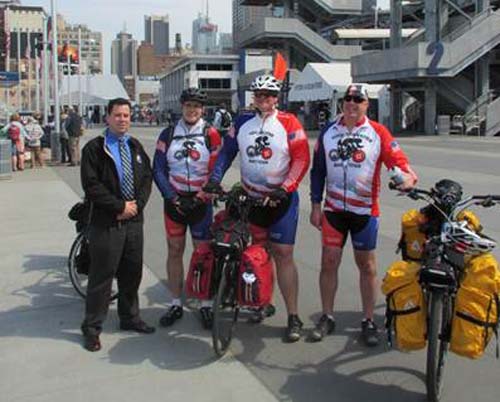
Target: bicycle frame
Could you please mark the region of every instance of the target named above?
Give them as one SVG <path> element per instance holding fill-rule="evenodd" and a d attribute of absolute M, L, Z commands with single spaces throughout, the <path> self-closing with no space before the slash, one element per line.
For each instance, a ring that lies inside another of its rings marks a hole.
<path fill-rule="evenodd" d="M 479 205 L 485 207 L 490 207 L 500 201 L 500 195 L 474 195 L 458 200 L 447 214 L 439 205 L 438 195 L 435 190 L 412 189 L 405 194 L 415 200 L 425 200 L 440 216 L 440 226 L 428 228 L 431 235 L 425 244 L 422 266 L 420 271 L 419 280 L 422 287 L 427 305 L 427 337 L 428 343 L 427 350 L 426 379 L 427 397 L 430 402 L 438 402 L 442 391 L 445 361 L 451 336 L 451 329 L 455 299 L 462 277 L 465 259 L 458 248 L 447 242 L 445 234 L 446 226 L 458 220 L 459 214 L 471 205 Z"/>

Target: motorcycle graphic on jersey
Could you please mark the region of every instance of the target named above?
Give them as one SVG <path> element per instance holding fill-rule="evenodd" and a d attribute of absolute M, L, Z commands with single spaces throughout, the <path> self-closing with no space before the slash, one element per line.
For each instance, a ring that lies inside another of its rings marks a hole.
<path fill-rule="evenodd" d="M 255 140 L 255 144 L 247 147 L 246 152 L 248 157 L 252 158 L 260 156 L 266 160 L 271 158 L 273 153 L 270 147 L 270 143 L 268 135 L 260 135 Z"/>
<path fill-rule="evenodd" d="M 183 144 L 183 149 L 176 151 L 174 155 L 174 158 L 178 160 L 185 159 L 189 157 L 193 160 L 195 161 L 199 160 L 201 156 L 200 152 L 196 149 L 196 142 L 192 140 L 186 140 Z"/>
<path fill-rule="evenodd" d="M 329 153 L 329 157 L 331 161 L 336 161 L 340 159 L 344 161 L 351 159 L 356 163 L 360 163 L 364 161 L 366 157 L 366 153 L 362 150 L 363 146 L 361 138 L 354 138 L 346 137 L 348 138 L 339 139 L 336 149 L 332 149 Z"/>

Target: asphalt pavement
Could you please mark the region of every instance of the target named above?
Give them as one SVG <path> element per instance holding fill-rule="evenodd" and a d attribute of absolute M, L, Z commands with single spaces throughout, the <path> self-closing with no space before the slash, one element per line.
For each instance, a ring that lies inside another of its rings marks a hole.
<path fill-rule="evenodd" d="M 81 195 L 78 168 L 54 167 L 15 174 L 12 180 L 0 182 L 1 219 L 0 268 L 4 274 L 0 294 L 0 368 L 0 395 L 8 401 L 53 401 L 104 397 L 109 400 L 131 401 L 140 398 L 151 400 L 239 400 L 321 401 L 402 400 L 408 402 L 425 400 L 425 352 L 404 353 L 381 346 L 368 350 L 359 342 L 360 302 L 357 274 L 350 245 L 346 247 L 340 275 L 340 284 L 336 306 L 337 331 L 320 343 L 308 343 L 305 338 L 294 345 L 282 342 L 286 314 L 278 288 L 274 294 L 278 313 L 258 326 L 239 322 L 230 354 L 219 362 L 214 359 L 209 334 L 201 329 L 194 304 L 190 303 L 185 317 L 171 329 L 160 329 L 152 336 L 129 335 L 118 331 L 117 317 L 113 306 L 102 337 L 103 349 L 97 353 L 88 353 L 81 348 L 79 326 L 83 311 L 83 304 L 71 287 L 66 271 L 66 257 L 74 235 L 73 224 L 66 219 L 67 210 Z M 445 176 L 461 182 L 467 193 L 500 193 L 500 139 L 440 137 L 400 138 L 424 189 Z M 145 272 L 141 298 L 143 317 L 155 325 L 169 298 L 164 282 L 166 253 L 161 198 L 156 188 L 146 210 L 145 239 Z M 311 328 L 320 310 L 318 283 L 320 251 L 320 235 L 309 223 L 308 176 L 300 189 L 301 202 L 299 230 L 295 254 L 300 276 L 300 313 L 307 330 Z M 498 401 L 499 363 L 494 356 L 494 348 L 491 344 L 485 357 L 476 362 L 449 355 L 443 401 Z M 403 210 L 420 205 L 389 191 L 383 186 L 381 200 L 382 213 L 378 251 L 380 278 L 389 264 L 397 258 L 394 252 L 399 234 L 399 220 Z M 488 234 L 500 240 L 500 207 L 477 211 Z M 158 128 L 141 128 L 132 130 L 152 156 Z M 376 313 L 379 326 L 383 324 L 384 300 L 379 296 Z M 238 179 L 237 162 L 224 179 L 228 185 Z M 97 134 L 98 130 L 90 130 L 86 138 Z"/>

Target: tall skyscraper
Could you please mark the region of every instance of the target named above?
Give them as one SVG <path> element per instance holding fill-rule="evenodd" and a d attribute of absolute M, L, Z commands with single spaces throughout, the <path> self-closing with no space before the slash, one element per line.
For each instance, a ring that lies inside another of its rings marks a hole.
<path fill-rule="evenodd" d="M 169 53 L 169 15 L 161 16 L 152 15 L 150 16 L 144 16 L 145 24 L 145 42 L 150 44 L 154 46 L 154 51 L 156 55 L 164 55 Z"/>
<path fill-rule="evenodd" d="M 137 41 L 133 38 L 131 34 L 124 32 L 120 32 L 112 43 L 111 56 L 111 70 L 112 74 L 116 74 L 120 79 L 123 82 L 131 77 L 137 77 Z"/>
<path fill-rule="evenodd" d="M 208 16 L 199 13 L 197 19 L 193 21 L 192 28 L 192 45 L 193 53 L 198 54 L 209 54 L 218 52 L 217 43 L 217 36 L 218 26 L 211 23 Z"/>

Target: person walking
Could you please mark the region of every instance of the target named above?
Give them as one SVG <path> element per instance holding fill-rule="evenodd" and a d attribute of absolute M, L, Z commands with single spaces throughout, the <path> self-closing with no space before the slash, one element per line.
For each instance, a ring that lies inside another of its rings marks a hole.
<path fill-rule="evenodd" d="M 31 153 L 31 169 L 35 168 L 37 164 L 41 169 L 44 165 L 41 149 L 41 139 L 44 134 L 43 130 L 37 120 L 33 117 L 29 117 L 27 125 L 25 127 L 26 133 L 26 137 L 28 141 L 28 145 Z"/>
<path fill-rule="evenodd" d="M 153 163 L 154 179 L 164 199 L 164 218 L 168 248 L 167 267 L 168 285 L 172 298 L 171 304 L 164 315 L 160 318 L 160 325 L 169 326 L 182 317 L 183 309 L 181 300 L 184 278 L 183 259 L 186 243 L 186 231 L 189 226 L 194 247 L 210 240 L 210 227 L 213 216 L 213 209 L 210 203 L 200 197 L 200 192 L 212 170 L 221 145 L 221 138 L 216 129 L 207 124 L 203 118 L 204 106 L 207 100 L 206 93 L 196 88 L 190 88 L 183 91 L 180 98 L 182 109 L 182 116 L 178 123 L 162 131 L 158 139 Z M 212 301 L 203 299 L 200 309 L 200 315 L 203 327 L 209 329 L 212 325 Z"/>
<path fill-rule="evenodd" d="M 388 169 L 396 168 L 401 170 L 397 181 L 399 189 L 408 189 L 415 185 L 417 177 L 410 167 L 408 159 L 387 128 L 376 122 L 368 119 L 366 115 L 369 104 L 368 92 L 365 84 L 350 84 L 343 98 L 342 114 L 322 131 L 315 145 L 310 184 L 312 208 L 309 222 L 322 233 L 322 249 L 321 270 L 319 280 L 322 309 L 322 315 L 311 333 L 311 340 L 320 341 L 325 335 L 335 331 L 335 322 L 333 312 L 334 302 L 338 286 L 338 272 L 346 239 L 350 233 L 353 246 L 355 261 L 360 274 L 359 280 L 364 318 L 361 323 L 362 339 L 367 346 L 376 346 L 379 342 L 378 330 L 373 318 L 377 291 L 375 251 L 379 224 L 379 210 L 380 174 L 382 162 Z M 326 186 L 326 198 L 323 209 L 321 204 Z"/>
<path fill-rule="evenodd" d="M 11 115 L 9 124 L 6 126 L 5 131 L 7 132 L 7 136 L 11 141 L 11 155 L 12 171 L 20 170 L 19 171 L 24 170 L 25 164 L 24 162 L 25 140 L 27 138 L 27 134 L 25 128 L 21 122 L 20 114 L 14 113 L 16 114 Z"/>
<path fill-rule="evenodd" d="M 69 138 L 68 133 L 66 127 L 66 122 L 68 115 L 64 113 L 61 116 L 60 138 L 61 154 L 61 163 L 63 164 L 67 163 L 71 164 L 72 161 L 71 156 L 69 144 Z"/>
<path fill-rule="evenodd" d="M 81 181 L 85 196 L 92 204 L 89 235 L 90 265 L 89 269 L 85 315 L 81 328 L 84 338 L 84 347 L 91 352 L 101 349 L 100 334 L 108 311 L 113 278 L 117 277 L 118 289 L 118 313 L 120 321 L 120 329 L 150 334 L 156 329 L 146 324 L 140 317 L 138 291 L 142 276 L 143 254 L 143 212 L 150 195 L 152 184 L 152 172 L 149 158 L 139 141 L 129 134 L 131 109 L 131 104 L 127 99 L 117 98 L 109 101 L 107 119 L 108 127 L 101 136 L 94 138 L 85 145 L 82 152 Z"/>
<path fill-rule="evenodd" d="M 70 153 L 70 166 L 75 166 L 80 165 L 80 146 L 79 141 L 82 134 L 82 119 L 74 109 L 70 107 L 68 110 L 68 115 L 65 121 L 65 126 L 68 136 L 69 147 Z"/>

